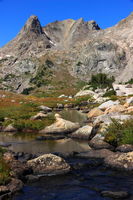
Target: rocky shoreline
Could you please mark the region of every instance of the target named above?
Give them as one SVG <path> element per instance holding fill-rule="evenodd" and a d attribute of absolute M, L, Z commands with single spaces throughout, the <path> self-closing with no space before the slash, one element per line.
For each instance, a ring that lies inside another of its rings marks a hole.
<path fill-rule="evenodd" d="M 130 174 L 133 174 L 133 151 L 126 153 L 114 152 L 107 149 L 103 149 L 97 150 L 91 149 L 90 151 L 78 153 L 79 152 L 73 152 L 68 154 L 58 153 L 49 154 L 45 154 L 38 156 L 25 153 L 21 153 L 7 152 L 3 155 L 5 160 L 9 165 L 11 169 L 11 178 L 10 182 L 6 185 L 0 187 L 0 198 L 3 199 L 11 197 L 18 191 L 22 190 L 24 184 L 31 182 L 39 181 L 41 177 L 50 176 L 58 176 L 63 175 L 67 173 L 72 173 L 77 170 L 84 170 L 82 169 L 89 170 L 90 168 L 94 168 L 102 166 L 106 169 L 111 169 L 119 171 L 125 171 Z M 126 193 L 127 195 L 122 191 L 113 192 L 109 191 L 102 191 L 100 195 L 107 196 L 118 196 L 122 198 L 129 196 L 129 193 Z"/>

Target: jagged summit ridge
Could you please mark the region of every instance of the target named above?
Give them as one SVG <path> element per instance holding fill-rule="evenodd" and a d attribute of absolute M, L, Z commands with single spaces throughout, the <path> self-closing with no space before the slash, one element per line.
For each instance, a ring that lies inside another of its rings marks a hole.
<path fill-rule="evenodd" d="M 57 21 L 50 23 L 43 27 L 42 26 L 37 16 L 31 16 L 17 36 L 10 42 L 0 49 L 0 72 L 1 88 L 19 92 L 23 92 L 24 89 L 30 88 L 43 87 L 43 91 L 47 88 L 51 88 L 55 87 L 58 81 L 64 83 L 67 77 L 71 83 L 75 80 L 89 81 L 92 74 L 100 73 L 104 73 L 115 76 L 117 82 L 127 81 L 133 77 L 133 28 L 133 13 L 113 27 L 103 30 L 101 29 L 95 21 L 85 21 L 81 18 L 77 20 L 69 19 L 61 21 Z"/>

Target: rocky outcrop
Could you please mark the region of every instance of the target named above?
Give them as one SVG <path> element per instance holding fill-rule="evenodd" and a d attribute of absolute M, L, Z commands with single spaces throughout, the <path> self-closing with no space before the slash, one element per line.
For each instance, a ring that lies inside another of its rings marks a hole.
<path fill-rule="evenodd" d="M 58 156 L 51 154 L 45 154 L 43 155 L 38 157 L 32 160 L 30 160 L 28 161 L 28 165 L 33 169 L 33 173 L 37 175 L 51 176 L 53 175 L 64 174 L 69 172 L 70 171 L 70 167 L 69 164 L 66 163 L 64 159 Z"/>

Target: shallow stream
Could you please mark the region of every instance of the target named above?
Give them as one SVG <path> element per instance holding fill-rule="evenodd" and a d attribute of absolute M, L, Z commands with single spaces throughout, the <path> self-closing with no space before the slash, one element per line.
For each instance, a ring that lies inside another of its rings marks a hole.
<path fill-rule="evenodd" d="M 132 194 L 127 200 L 133 200 L 133 179 L 133 175 L 121 172 L 117 172 L 112 170 L 106 169 L 102 166 L 98 166 L 96 167 L 90 167 L 78 170 L 74 170 L 69 174 L 61 176 L 47 177 L 42 178 L 39 182 L 34 183 L 30 183 L 24 186 L 23 191 L 15 196 L 12 200 L 108 200 L 112 198 L 102 197 L 99 193 L 104 190 L 119 191 L 126 191 Z M 76 151 L 79 152 L 90 150 L 87 142 L 73 140 L 68 138 L 55 141 L 38 141 L 34 138 L 36 138 L 36 133 L 32 134 L 26 133 L 28 134 L 23 134 L 19 133 L 14 135 L 5 134 L 1 133 L 0 136 L 0 141 L 3 142 L 9 143 L 12 145 L 8 148 L 16 152 L 25 152 L 34 154 L 43 153 L 61 152 L 63 153 Z M 84 123 L 86 120 L 86 116 L 78 111 L 62 111 L 61 114 L 63 118 L 71 121 L 76 122 Z M 83 160 L 79 162 L 85 162 Z"/>

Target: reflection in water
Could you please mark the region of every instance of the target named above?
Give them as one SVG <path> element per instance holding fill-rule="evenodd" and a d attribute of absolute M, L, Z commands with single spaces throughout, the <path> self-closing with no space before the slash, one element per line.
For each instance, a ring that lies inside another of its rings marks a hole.
<path fill-rule="evenodd" d="M 35 139 L 38 134 L 36 133 L 18 133 L 14 135 L 10 134 L 2 133 L 0 133 L 0 141 L 3 142 L 7 143 L 11 143 L 11 147 L 8 148 L 16 152 L 25 152 L 34 154 L 41 153 L 61 152 L 65 153 L 66 152 L 70 152 L 75 151 L 79 152 L 82 151 L 89 150 L 89 147 L 87 142 L 83 142 L 75 141 L 71 139 L 66 139 L 50 141 L 39 141 L 35 140 Z M 61 116 L 65 119 L 74 122 L 78 122 L 83 123 L 86 119 L 86 115 L 74 110 L 65 110 L 61 112 L 60 111 Z"/>
<path fill-rule="evenodd" d="M 19 136 L 19 137 L 8 135 L 4 133 L 3 135 L 1 132 L 0 137 L 0 141 L 2 142 L 11 143 L 11 146 L 8 148 L 16 152 L 25 152 L 34 154 L 41 153 L 61 152 L 65 153 L 66 152 L 70 152 L 75 151 L 79 152 L 82 151 L 89 150 L 89 147 L 87 142 L 73 141 L 75 140 L 69 139 L 65 139 L 49 141 L 38 141 L 32 138 L 23 137 Z"/>
<path fill-rule="evenodd" d="M 61 112 L 60 113 L 62 117 L 63 118 L 70 121 L 74 122 L 83 123 L 85 120 L 86 122 L 87 116 L 87 115 L 75 110 L 64 110 Z"/>

